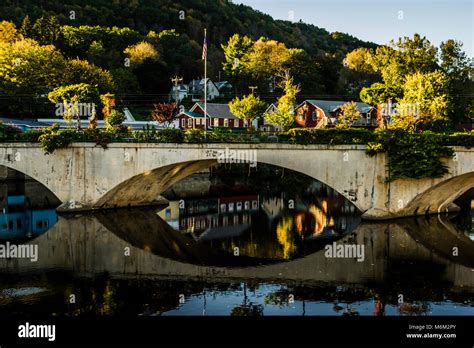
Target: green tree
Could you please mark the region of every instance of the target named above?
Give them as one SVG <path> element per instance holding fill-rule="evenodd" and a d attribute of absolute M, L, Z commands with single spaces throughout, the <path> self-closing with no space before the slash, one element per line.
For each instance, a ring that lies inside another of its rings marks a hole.
<path fill-rule="evenodd" d="M 252 94 L 250 94 L 241 98 L 237 97 L 230 102 L 229 103 L 230 111 L 236 116 L 241 119 L 246 120 L 253 120 L 263 115 L 267 107 L 266 103 L 257 96 L 257 97 Z"/>
<path fill-rule="evenodd" d="M 437 130 L 443 130 L 449 123 L 449 114 L 451 99 L 448 93 L 448 76 L 443 72 L 438 70 L 430 73 L 422 73 L 418 72 L 407 77 L 403 90 L 404 97 L 399 100 L 397 109 L 399 116 L 395 117 L 395 125 L 401 126 L 404 124 L 411 128 L 420 126 L 424 128 L 429 128 Z"/>
<path fill-rule="evenodd" d="M 77 59 L 71 59 L 66 62 L 65 70 L 62 78 L 61 85 L 65 85 L 83 83 L 94 85 L 96 85 L 101 93 L 111 92 L 115 90 L 116 87 L 111 74 L 107 71 L 92 64 L 85 60 Z"/>
<path fill-rule="evenodd" d="M 474 74 L 474 59 L 468 57 L 463 50 L 461 42 L 453 40 L 448 40 L 440 44 L 440 67 L 448 76 L 448 85 L 449 93 L 452 98 L 452 103 L 449 112 L 449 116 L 454 122 L 458 122 L 468 118 L 470 99 L 465 96 L 474 94 L 474 82 L 471 78 Z"/>
<path fill-rule="evenodd" d="M 48 94 L 48 99 L 58 107 L 62 103 L 62 108 L 60 109 L 64 119 L 69 121 L 73 120 L 77 120 L 77 127 L 80 128 L 80 116 L 93 116 L 97 105 L 99 104 L 100 98 L 99 92 L 97 86 L 82 83 L 78 84 L 58 87 L 56 88 Z"/>
<path fill-rule="evenodd" d="M 351 101 L 341 106 L 341 115 L 337 118 L 336 128 L 351 128 L 355 121 L 356 122 L 361 116 L 361 114 L 358 109 L 357 104 L 356 102 Z"/>
<path fill-rule="evenodd" d="M 39 106 L 36 102 L 37 98 L 41 99 L 41 95 L 45 95 L 53 88 L 61 85 L 65 68 L 65 61 L 61 53 L 56 50 L 54 46 L 42 46 L 32 40 L 28 39 L 7 43 L 0 43 L 0 93 L 9 99 L 0 100 L 0 110 L 9 114 L 14 114 L 18 117 L 38 114 L 38 111 L 45 112 L 47 110 L 39 109 L 44 103 Z M 21 99 L 15 98 L 20 95 L 27 96 L 31 97 Z"/>
<path fill-rule="evenodd" d="M 42 16 L 36 20 L 32 28 L 32 37 L 41 44 L 45 45 L 52 44 L 56 44 L 60 36 L 61 32 L 61 27 L 58 20 L 56 16 Z"/>
<path fill-rule="evenodd" d="M 377 105 L 388 102 L 390 100 L 394 102 L 403 95 L 403 89 L 401 88 L 391 87 L 386 85 L 382 83 L 373 83 L 370 87 L 366 87 L 361 90 L 360 95 L 360 99 L 367 104 L 376 106 Z"/>
<path fill-rule="evenodd" d="M 19 40 L 21 37 L 21 35 L 17 30 L 15 26 L 12 22 L 9 22 L 4 20 L 0 22 L 0 42 L 10 43 Z"/>
<path fill-rule="evenodd" d="M 155 47 L 151 44 L 143 41 L 128 47 L 123 51 L 130 60 L 130 64 L 133 69 L 143 64 L 146 60 L 156 61 L 159 59 L 159 55 Z"/>
<path fill-rule="evenodd" d="M 286 130 L 292 127 L 294 123 L 296 102 L 296 96 L 300 91 L 300 87 L 294 84 L 293 79 L 290 75 L 288 70 L 284 72 L 282 83 L 281 81 L 280 85 L 284 91 L 284 95 L 278 99 L 278 104 L 277 108 L 274 112 L 270 113 L 266 113 L 264 116 L 267 121 Z"/>
<path fill-rule="evenodd" d="M 25 38 L 30 38 L 31 36 L 32 25 L 30 19 L 28 15 L 26 15 L 23 20 L 21 24 L 19 29 L 19 33 Z"/>
<path fill-rule="evenodd" d="M 225 58 L 222 67 L 224 72 L 233 77 L 238 76 L 242 73 L 243 69 L 243 63 L 251 48 L 252 48 L 253 42 L 250 38 L 246 36 L 242 36 L 238 34 L 234 34 L 234 35 L 230 37 L 227 43 L 221 45 Z"/>
<path fill-rule="evenodd" d="M 346 67 L 352 70 L 359 72 L 363 72 L 371 74 L 375 73 L 373 66 L 371 64 L 371 60 L 374 54 L 372 49 L 366 48 L 357 48 L 347 54 L 344 60 Z"/>

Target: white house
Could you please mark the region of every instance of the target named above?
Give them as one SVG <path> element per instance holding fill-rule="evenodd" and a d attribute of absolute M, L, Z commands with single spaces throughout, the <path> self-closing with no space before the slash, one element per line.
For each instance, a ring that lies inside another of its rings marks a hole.
<path fill-rule="evenodd" d="M 198 80 L 193 80 L 189 83 L 188 88 L 188 95 L 192 95 L 192 101 L 198 102 L 204 98 L 204 93 L 205 79 L 200 79 Z M 214 82 L 208 78 L 206 81 L 207 85 L 207 101 L 211 101 L 219 97 L 220 93 L 218 88 Z"/>
<path fill-rule="evenodd" d="M 170 92 L 169 97 L 170 95 L 170 100 L 175 101 L 176 101 L 177 97 L 178 97 L 179 102 L 180 102 L 188 96 L 189 92 L 189 86 L 186 84 L 181 84 L 177 86 L 173 86 Z"/>

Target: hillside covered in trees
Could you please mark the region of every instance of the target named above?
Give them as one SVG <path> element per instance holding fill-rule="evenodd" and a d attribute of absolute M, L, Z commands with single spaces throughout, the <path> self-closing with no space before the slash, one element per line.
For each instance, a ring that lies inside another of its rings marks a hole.
<path fill-rule="evenodd" d="M 63 100 L 101 104 L 101 96 L 113 93 L 121 104 L 144 110 L 148 117 L 154 103 L 168 101 L 172 76 L 179 75 L 184 82 L 203 77 L 204 71 L 202 57 L 203 31 L 207 27 L 208 57 L 208 77 L 215 81 L 226 80 L 231 82 L 233 90 L 224 102 L 249 93 L 249 86 L 256 86 L 259 99 L 254 103 L 258 110 L 277 100 L 288 109 L 285 118 L 292 121 L 294 105 L 304 99 L 362 100 L 374 106 L 389 100 L 420 105 L 420 111 L 429 121 L 433 118 L 442 122 L 458 122 L 472 114 L 473 104 L 469 96 L 473 89 L 472 60 L 462 51 L 462 43 L 450 39 L 437 48 L 427 39 L 416 34 L 382 46 L 360 40 L 344 33 L 330 33 L 324 29 L 300 22 L 276 20 L 247 6 L 234 4 L 227 0 L 65 0 L 60 3 L 54 0 L 4 0 L 0 12 L 0 113 L 13 117 L 51 117 L 54 112 L 53 104 Z M 248 110 L 248 99 L 233 107 Z M 286 76 L 286 84 L 281 81 Z"/>
<path fill-rule="evenodd" d="M 246 93 L 249 83 L 266 85 L 259 91 L 264 94 L 268 84 L 268 80 L 253 81 L 241 79 L 237 82 L 232 73 L 222 68 L 226 58 L 222 47 L 235 33 L 257 42 L 268 41 L 268 48 L 298 49 L 298 65 L 288 61 L 294 68 L 296 82 L 302 84 L 302 95 L 332 95 L 345 92 L 345 81 L 341 82 L 339 78 L 343 69 L 342 60 L 347 53 L 358 47 L 375 48 L 374 44 L 362 41 L 344 33 L 330 33 L 313 25 L 276 20 L 247 6 L 233 4 L 229 1 L 221 0 L 214 1 L 124 0 L 66 0 L 61 2 L 50 0 L 5 0 L 0 9 L 0 19 L 13 23 L 22 39 L 32 39 L 41 46 L 54 45 L 54 53 L 61 54 L 65 60 L 84 67 L 89 73 L 96 68 L 103 69 L 100 83 L 100 92 L 112 92 L 125 99 L 147 106 L 158 100 L 165 100 L 171 88 L 170 77 L 176 74 L 183 77 L 185 82 L 204 76 L 201 55 L 204 28 L 208 28 L 208 76 L 214 80 L 231 80 L 235 86 L 234 94 Z M 14 46 L 5 49 L 26 57 L 25 46 L 31 47 L 32 43 L 20 44 L 8 38 L 2 38 Z M 10 110 L 21 112 L 22 116 L 46 112 L 30 106 L 10 105 Z M 53 88 L 58 85 L 95 82 L 79 78 L 73 82 L 70 77 L 53 85 L 50 81 L 36 81 Z M 49 92 L 36 85 L 15 92 L 17 96 L 30 93 L 43 94 Z M 45 60 L 42 67 L 35 66 L 32 70 L 53 68 L 58 65 Z M 266 98 L 270 101 L 275 98 L 271 92 Z M 114 88 L 103 88 L 109 81 Z M 76 74 L 68 73 L 66 68 L 66 75 L 82 75 L 76 70 Z M 0 31 L 7 34 L 8 28 Z M 40 52 L 45 49 L 36 47 Z"/>

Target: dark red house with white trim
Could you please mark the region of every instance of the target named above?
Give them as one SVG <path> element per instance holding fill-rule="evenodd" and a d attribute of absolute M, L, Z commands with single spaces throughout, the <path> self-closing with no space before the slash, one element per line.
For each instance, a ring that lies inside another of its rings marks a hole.
<path fill-rule="evenodd" d="M 314 100 L 306 100 L 296 108 L 296 117 L 295 121 L 298 127 L 320 128 L 333 127 L 336 125 L 337 120 L 341 113 L 341 107 L 348 102 L 342 101 Z M 357 107 L 362 117 L 353 124 L 354 127 L 377 128 L 377 112 L 375 108 L 365 103 L 357 102 Z"/>

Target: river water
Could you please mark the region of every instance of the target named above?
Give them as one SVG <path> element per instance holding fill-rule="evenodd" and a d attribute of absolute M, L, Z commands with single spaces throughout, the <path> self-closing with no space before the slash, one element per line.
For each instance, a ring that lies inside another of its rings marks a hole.
<path fill-rule="evenodd" d="M 291 315 L 299 316 L 414 315 L 474 315 L 474 195 L 471 190 L 456 202 L 462 209 L 458 215 L 415 218 L 373 223 L 362 221 L 354 205 L 329 187 L 304 175 L 261 164 L 256 169 L 238 165 L 222 166 L 189 176 L 162 194 L 169 203 L 153 207 L 105 211 L 92 214 L 56 214 L 57 199 L 39 183 L 12 170 L 0 183 L 0 244 L 6 247 L 29 245 L 30 258 L 0 256 L 0 317 L 65 316 L 112 316 L 116 317 L 196 315 Z M 37 260 L 33 260 L 35 247 Z"/>

